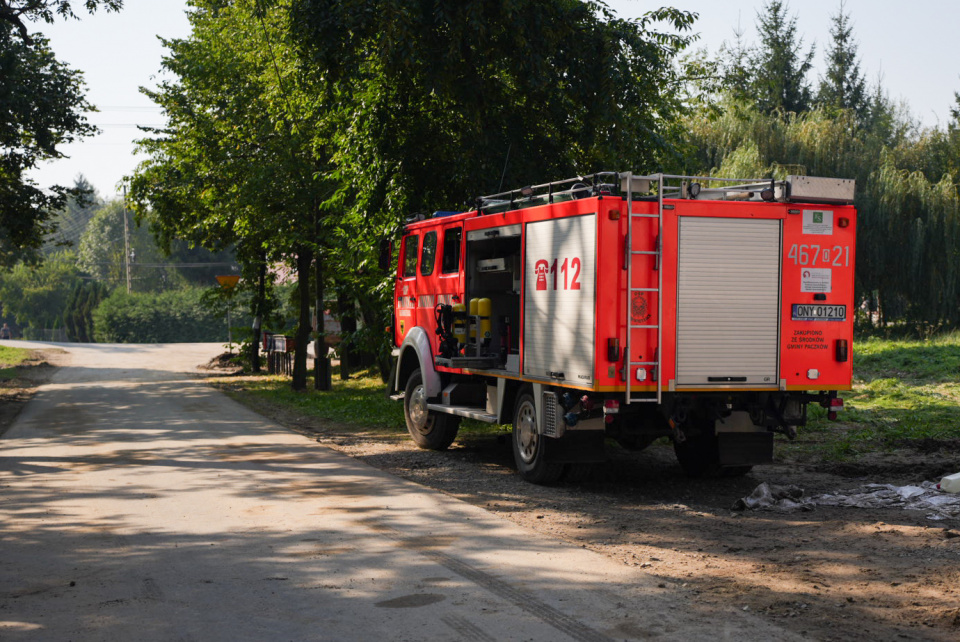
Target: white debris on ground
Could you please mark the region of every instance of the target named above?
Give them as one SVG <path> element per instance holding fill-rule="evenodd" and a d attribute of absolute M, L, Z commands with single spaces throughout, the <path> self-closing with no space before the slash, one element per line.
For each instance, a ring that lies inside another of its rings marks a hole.
<path fill-rule="evenodd" d="M 738 511 L 747 510 L 767 509 L 787 512 L 795 510 L 801 510 L 806 511 L 813 510 L 814 506 L 809 499 L 803 499 L 803 490 L 796 486 L 781 486 L 764 483 L 759 485 L 751 494 L 736 501 L 731 509 Z"/>
<path fill-rule="evenodd" d="M 861 508 L 895 508 L 928 511 L 926 518 L 935 521 L 960 518 L 960 494 L 953 494 L 940 491 L 934 482 L 924 481 L 919 485 L 897 486 L 889 484 L 867 484 L 856 489 L 827 493 L 807 498 L 803 498 L 803 490 L 795 486 L 779 486 L 763 482 L 748 496 L 737 500 L 732 508 L 739 511 L 746 510 L 806 511 L 813 510 L 815 506 L 831 506 Z"/>

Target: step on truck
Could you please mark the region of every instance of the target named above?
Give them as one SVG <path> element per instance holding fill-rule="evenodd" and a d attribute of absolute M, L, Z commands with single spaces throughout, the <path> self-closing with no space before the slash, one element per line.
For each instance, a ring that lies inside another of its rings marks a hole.
<path fill-rule="evenodd" d="M 784 179 L 728 179 L 608 172 L 480 197 L 471 211 L 418 216 L 404 226 L 399 251 L 394 300 L 392 398 L 402 399 L 407 429 L 417 446 L 441 450 L 452 444 L 462 418 L 512 426 L 512 448 L 518 472 L 529 482 L 547 483 L 583 475 L 591 465 L 605 460 L 605 441 L 613 439 L 626 449 L 640 450 L 662 436 L 671 438 L 680 465 L 688 475 L 739 475 L 772 460 L 775 432 L 793 438 L 806 421 L 808 404 L 821 404 L 833 420 L 843 404 L 838 391 L 851 389 L 856 215 L 853 180 L 795 176 Z"/>

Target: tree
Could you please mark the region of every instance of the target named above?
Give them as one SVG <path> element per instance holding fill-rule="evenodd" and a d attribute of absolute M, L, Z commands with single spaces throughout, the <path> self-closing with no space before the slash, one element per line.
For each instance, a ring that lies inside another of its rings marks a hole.
<path fill-rule="evenodd" d="M 82 0 L 78 2 L 71 0 L 0 0 L 0 20 L 15 28 L 21 40 L 28 45 L 35 44 L 34 36 L 30 34 L 25 22 L 32 22 L 40 20 L 51 24 L 56 16 L 67 18 L 76 18 L 77 16 L 73 9 L 73 5 L 83 5 L 89 13 L 93 13 L 98 7 L 102 6 L 108 11 L 118 11 L 122 6 L 122 0 Z"/>
<path fill-rule="evenodd" d="M 89 343 L 94 341 L 93 312 L 98 306 L 109 294 L 109 289 L 99 281 L 85 280 L 76 283 L 67 301 L 63 314 L 64 326 L 67 332 L 68 340 L 76 342 Z"/>
<path fill-rule="evenodd" d="M 228 4 L 215 0 L 197 0 L 190 15 L 192 33 L 188 39 L 164 41 L 170 52 L 163 65 L 177 80 L 163 83 L 157 92 L 145 92 L 168 113 L 169 126 L 141 142 L 141 148 L 151 156 L 131 179 L 131 195 L 141 216 L 152 211 L 162 243 L 167 246 L 180 237 L 215 251 L 235 242 L 245 277 L 260 273 L 259 263 L 287 256 L 296 266 L 300 307 L 293 384 L 295 390 L 306 387 L 306 349 L 311 333 L 311 283 L 321 287 L 325 278 L 310 274 L 316 256 L 323 249 L 324 202 L 333 192 L 320 130 L 326 114 L 323 92 L 310 86 L 308 76 L 302 72 L 286 31 L 287 3 L 262 0 L 241 0 Z M 271 306 L 254 296 L 255 317 Z"/>
<path fill-rule="evenodd" d="M 84 98 L 81 74 L 57 61 L 44 38 L 29 32 L 27 22 L 40 20 L 51 22 L 56 15 L 75 17 L 70 0 L 0 0 L 0 78 L 4 79 L 0 93 L 0 265 L 11 265 L 21 258 L 35 260 L 45 239 L 55 228 L 51 213 L 63 207 L 70 195 L 80 195 L 77 189 L 54 185 L 45 191 L 25 174 L 43 161 L 62 157 L 59 146 L 96 132 L 96 128 L 89 124 L 83 114 L 94 109 Z M 85 0 L 82 5 L 90 12 L 101 6 L 109 10 L 119 10 L 122 0 Z"/>
<path fill-rule="evenodd" d="M 831 18 L 832 24 L 830 32 L 832 39 L 831 45 L 827 52 L 827 68 L 825 76 L 821 78 L 817 99 L 818 103 L 832 109 L 852 109 L 862 123 L 866 119 L 869 107 L 866 82 L 861 72 L 857 50 L 858 46 L 853 37 L 853 28 L 850 22 L 849 15 L 845 13 L 845 3 L 841 1 L 839 12 Z"/>
<path fill-rule="evenodd" d="M 136 291 L 159 290 L 166 279 L 180 279 L 175 274 L 167 275 L 163 268 L 152 267 L 139 269 L 139 264 L 155 266 L 162 262 L 163 255 L 149 229 L 149 222 L 143 219 L 142 225 L 128 220 L 125 227 L 125 214 L 123 201 L 113 200 L 103 205 L 96 210 L 81 237 L 77 252 L 77 264 L 83 271 L 113 287 L 122 286 L 126 283 L 126 251 L 131 251 L 131 275 Z M 129 239 L 124 240 L 125 228 L 129 234 Z"/>
<path fill-rule="evenodd" d="M 696 15 L 667 8 L 652 12 L 635 21 L 619 20 L 602 2 L 562 0 L 523 0 L 497 4 L 482 0 L 440 0 L 428 3 L 368 0 L 346 3 L 329 0 L 293 0 L 291 24 L 306 70 L 327 98 L 331 109 L 322 144 L 333 152 L 333 165 L 341 186 L 331 205 L 342 209 L 327 256 L 336 267 L 341 287 L 356 293 L 367 334 L 377 332 L 377 345 L 367 345 L 384 355 L 384 333 L 389 317 L 390 281 L 377 269 L 376 252 L 381 240 L 392 238 L 404 218 L 414 212 L 471 206 L 475 197 L 513 187 L 611 168 L 656 168 L 678 156 L 671 129 L 681 111 L 677 55 L 693 37 L 656 30 L 661 23 L 681 33 L 689 29 Z"/>
<path fill-rule="evenodd" d="M 56 212 L 53 221 L 56 230 L 48 236 L 44 245 L 44 252 L 48 254 L 60 248 L 67 247 L 77 248 L 81 237 L 96 212 L 103 206 L 103 202 L 97 193 L 93 185 L 81 174 L 76 178 L 73 188 L 74 193 L 69 196 L 63 209 Z"/>
<path fill-rule="evenodd" d="M 797 36 L 796 17 L 787 17 L 788 5 L 781 0 L 771 0 L 757 12 L 757 27 L 760 37 L 760 43 L 749 58 L 753 73 L 752 87 L 757 105 L 762 112 L 769 113 L 776 111 L 800 113 L 808 110 L 811 105 L 811 91 L 806 78 L 811 68 L 815 50 L 812 46 L 806 54 L 802 54 L 803 40 Z"/>
<path fill-rule="evenodd" d="M 358 299 L 365 324 L 382 342 L 388 282 L 375 266 L 378 242 L 394 235 L 403 216 L 418 210 L 447 208 L 498 188 L 503 177 L 515 185 L 611 166 L 651 164 L 672 153 L 667 131 L 680 107 L 674 57 L 690 38 L 652 30 L 660 20 L 686 30 L 694 16 L 666 8 L 634 22 L 616 20 L 603 3 L 562 0 L 500 4 L 478 0 L 426 3 L 373 0 L 351 3 L 280 0 L 196 0 L 190 38 L 166 43 L 172 52 L 163 65 L 178 78 L 149 95 L 168 112 L 170 126 L 141 143 L 150 156 L 130 183 L 139 212 L 155 212 L 163 239 L 185 238 L 211 248 L 235 241 L 245 275 L 259 272 L 254 262 L 282 256 L 296 264 L 300 309 L 293 386 L 302 387 L 310 304 L 325 308 L 323 290 L 330 269 L 337 271 L 341 289 Z"/>
<path fill-rule="evenodd" d="M 34 266 L 22 263 L 15 266 L 0 278 L 0 299 L 3 303 L 3 315 L 13 315 L 18 325 L 31 328 L 55 328 L 61 325 L 63 313 L 68 299 L 73 289 L 80 279 L 80 275 L 76 265 L 75 255 L 69 251 L 60 251 L 49 257 L 42 265 Z"/>
<path fill-rule="evenodd" d="M 945 136 L 946 142 L 947 169 L 953 176 L 956 183 L 960 186 L 960 92 L 954 92 L 954 104 L 950 109 L 951 118 L 947 125 Z"/>
<path fill-rule="evenodd" d="M 490 3 L 483 0 L 441 0 L 429 3 L 372 0 L 344 3 L 333 0 L 293 0 L 292 26 L 310 71 L 317 75 L 340 107 L 333 126 L 337 162 L 351 181 L 350 190 L 370 214 L 387 204 L 396 222 L 402 214 L 445 207 L 506 186 L 539 182 L 615 166 L 654 166 L 674 153 L 667 130 L 681 108 L 677 90 L 680 81 L 674 58 L 692 38 L 654 30 L 660 22 L 682 32 L 689 29 L 696 15 L 666 8 L 631 21 L 617 19 L 603 3 L 560 0 Z"/>

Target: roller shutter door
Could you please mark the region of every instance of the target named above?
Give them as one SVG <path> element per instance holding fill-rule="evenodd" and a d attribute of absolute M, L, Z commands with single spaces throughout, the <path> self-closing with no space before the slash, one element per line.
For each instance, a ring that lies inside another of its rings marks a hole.
<path fill-rule="evenodd" d="M 679 222 L 677 310 L 677 386 L 775 386 L 778 372 L 781 250 L 781 221 L 773 220 L 682 217 Z"/>
<path fill-rule="evenodd" d="M 525 227 L 525 261 L 523 323 L 524 375 L 577 385 L 592 385 L 595 360 L 594 354 L 596 278 L 596 216 L 591 214 L 529 223 Z"/>

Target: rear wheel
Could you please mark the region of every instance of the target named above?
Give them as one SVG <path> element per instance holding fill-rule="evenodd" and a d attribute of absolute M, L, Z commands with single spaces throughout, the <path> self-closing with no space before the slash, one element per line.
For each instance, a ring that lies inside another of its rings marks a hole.
<path fill-rule="evenodd" d="M 547 452 L 550 446 L 551 439 L 538 433 L 537 428 L 538 424 L 534 399 L 530 391 L 521 392 L 517 400 L 514 414 L 512 443 L 515 462 L 519 473 L 527 481 L 537 484 L 548 484 L 556 482 L 564 470 L 563 464 L 547 462 Z"/>
<path fill-rule="evenodd" d="M 411 373 L 406 385 L 404 399 L 404 412 L 407 429 L 417 446 L 424 449 L 439 450 L 445 450 L 454 440 L 458 432 L 460 417 L 428 410 L 427 405 L 428 401 L 421 371 L 417 369 Z"/>

